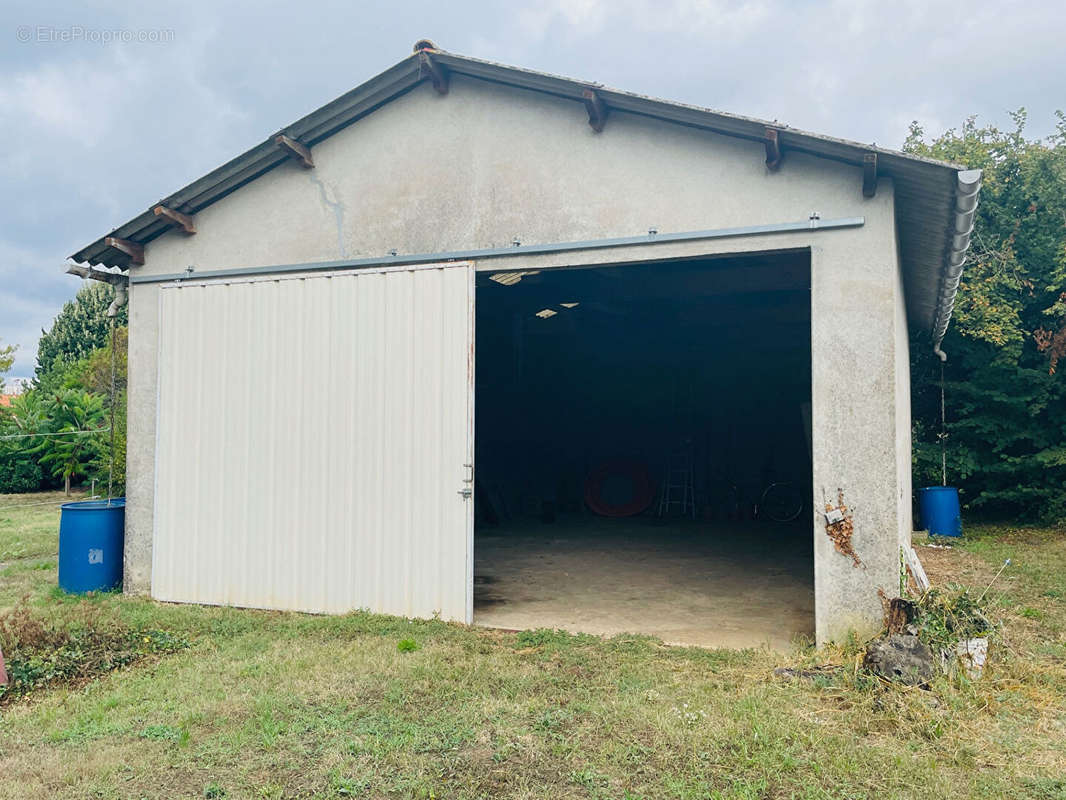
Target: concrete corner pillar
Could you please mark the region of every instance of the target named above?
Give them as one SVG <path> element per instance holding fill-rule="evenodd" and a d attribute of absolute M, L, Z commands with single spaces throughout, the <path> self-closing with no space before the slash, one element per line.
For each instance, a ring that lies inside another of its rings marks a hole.
<path fill-rule="evenodd" d="M 151 589 L 151 578 L 154 499 L 155 434 L 157 397 L 158 287 L 154 284 L 132 284 L 129 293 L 129 317 L 127 457 L 126 523 L 124 553 L 124 592 L 128 594 L 149 594 Z"/>
<path fill-rule="evenodd" d="M 883 622 L 878 589 L 890 597 L 898 595 L 899 546 L 910 532 L 910 440 L 909 363 L 906 322 L 892 214 L 873 214 L 867 227 L 823 239 L 812 250 L 812 433 L 816 636 L 819 644 L 842 640 L 852 631 L 862 637 L 875 634 Z M 839 492 L 853 519 L 852 545 L 862 564 L 835 549 L 822 514 L 826 502 L 836 505 Z M 881 192 L 875 202 L 892 202 L 888 192 Z"/>

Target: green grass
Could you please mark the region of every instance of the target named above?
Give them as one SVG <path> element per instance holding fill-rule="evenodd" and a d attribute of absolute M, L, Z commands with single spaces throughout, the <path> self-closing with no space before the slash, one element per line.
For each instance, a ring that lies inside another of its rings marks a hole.
<path fill-rule="evenodd" d="M 0 564 L 14 560 L 32 557 L 49 556 L 54 560 L 57 550 L 57 536 L 60 503 L 82 499 L 81 493 L 66 498 L 61 491 L 35 494 L 0 495 Z"/>
<path fill-rule="evenodd" d="M 31 547 L 0 575 L 0 608 L 27 594 L 34 611 L 64 620 L 87 601 L 130 626 L 174 631 L 192 641 L 190 649 L 146 660 L 79 685 L 47 689 L 0 708 L 0 797 L 161 798 L 417 797 L 614 798 L 812 798 L 1011 797 L 1066 798 L 1066 531 L 982 529 L 953 551 L 937 551 L 935 579 L 963 578 L 982 588 L 1005 557 L 1013 562 L 989 592 L 1006 624 L 984 680 L 974 683 L 938 682 L 931 691 L 886 686 L 857 671 L 855 649 L 799 650 L 790 654 L 666 647 L 647 636 L 600 638 L 541 631 L 513 634 L 358 613 L 332 617 L 167 605 L 116 595 L 68 598 L 55 591 L 55 512 L 45 509 L 17 524 L 37 530 Z M 827 663 L 840 665 L 812 681 L 774 678 L 776 666 L 808 667 Z M 0 553 L 27 535 L 0 521 Z"/>

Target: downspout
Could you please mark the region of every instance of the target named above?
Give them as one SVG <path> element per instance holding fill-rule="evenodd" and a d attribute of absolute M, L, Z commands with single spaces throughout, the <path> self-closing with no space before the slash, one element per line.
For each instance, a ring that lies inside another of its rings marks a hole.
<path fill-rule="evenodd" d="M 128 286 L 126 283 L 114 284 L 114 298 L 107 311 L 107 317 L 115 317 L 119 309 L 126 304 L 128 297 Z"/>
<path fill-rule="evenodd" d="M 941 348 L 951 317 L 973 230 L 982 176 L 980 169 L 958 171 L 956 181 L 956 202 L 953 217 L 953 223 L 949 230 L 950 237 L 945 265 L 942 272 L 933 331 L 933 350 L 943 363 L 948 356 Z"/>
<path fill-rule="evenodd" d="M 84 280 L 89 279 L 107 283 L 114 287 L 114 298 L 107 311 L 107 315 L 110 319 L 116 316 L 119 309 L 127 303 L 129 278 L 127 274 L 96 269 L 90 266 L 68 265 L 67 273 L 80 277 Z"/>

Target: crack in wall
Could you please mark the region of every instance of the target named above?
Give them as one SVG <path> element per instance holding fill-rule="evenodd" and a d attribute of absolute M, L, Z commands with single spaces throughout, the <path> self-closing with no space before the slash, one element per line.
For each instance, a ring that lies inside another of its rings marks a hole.
<path fill-rule="evenodd" d="M 331 199 L 329 195 L 335 192 L 316 176 L 313 171 L 307 172 L 311 183 L 318 188 L 321 200 L 324 206 L 333 212 L 337 233 L 338 258 L 343 258 L 347 256 L 343 233 L 345 206 L 339 200 Z"/>

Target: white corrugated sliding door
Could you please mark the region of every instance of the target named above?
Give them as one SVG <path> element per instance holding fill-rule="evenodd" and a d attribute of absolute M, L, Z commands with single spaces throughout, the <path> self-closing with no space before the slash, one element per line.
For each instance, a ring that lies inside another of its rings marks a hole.
<path fill-rule="evenodd" d="M 472 621 L 472 505 L 461 491 L 472 486 L 473 266 L 465 262 L 409 268 L 168 285 L 161 288 L 155 511 L 152 593 L 159 600 L 331 613 L 358 609 L 414 617 Z"/>

